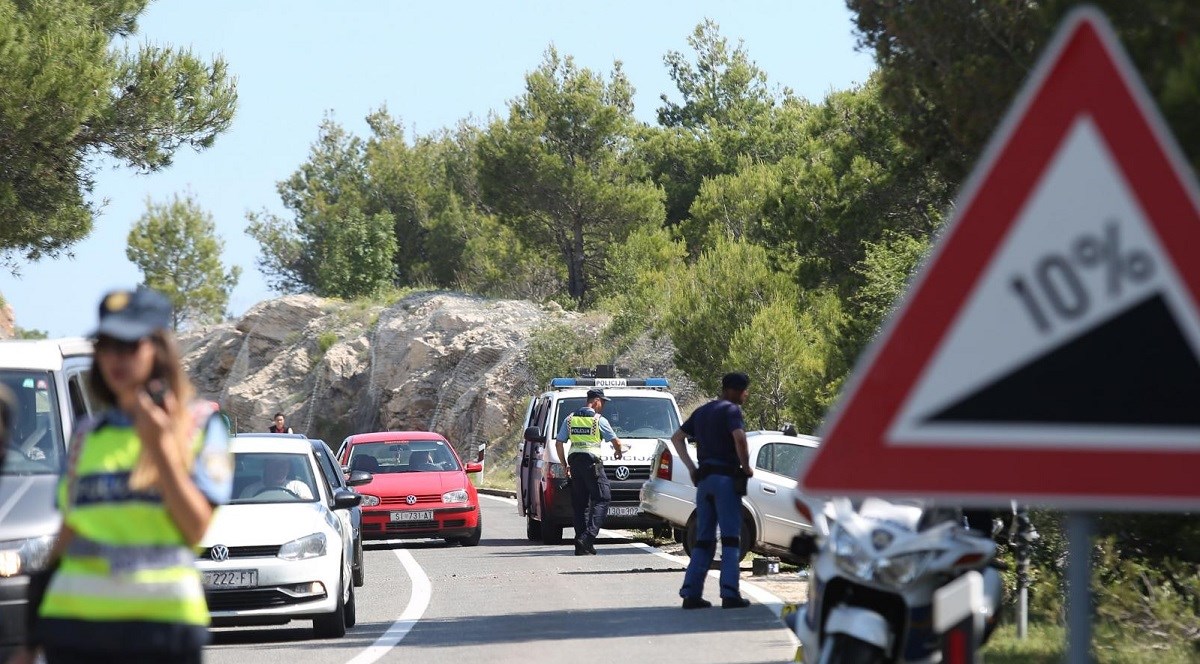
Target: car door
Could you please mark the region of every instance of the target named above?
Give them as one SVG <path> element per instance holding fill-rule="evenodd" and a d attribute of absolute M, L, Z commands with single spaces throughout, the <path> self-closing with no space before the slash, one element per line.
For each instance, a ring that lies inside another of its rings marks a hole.
<path fill-rule="evenodd" d="M 531 472 L 532 464 L 529 453 L 533 443 L 524 438 L 524 430 L 532 426 L 538 414 L 539 400 L 535 397 L 530 400 L 524 425 L 522 429 L 522 438 L 516 463 L 517 463 L 516 473 L 518 500 L 518 515 L 524 515 L 529 513 L 531 496 L 529 489 L 531 481 Z"/>
<path fill-rule="evenodd" d="M 345 478 L 340 467 L 335 458 L 326 446 L 322 445 L 316 449 L 319 467 L 326 476 L 326 481 L 330 489 L 331 497 L 339 489 L 350 489 L 345 483 Z M 341 520 L 349 526 L 352 559 L 356 554 L 360 535 L 361 523 L 361 507 L 355 507 L 344 510 L 335 510 Z"/>
<path fill-rule="evenodd" d="M 801 466 L 813 452 L 812 448 L 795 440 L 785 439 L 768 442 L 760 448 L 755 461 L 755 474 L 747 497 L 753 504 L 760 515 L 763 529 L 761 539 L 770 544 L 787 547 L 795 535 L 809 525 L 796 509 L 793 500 L 797 474 Z"/>

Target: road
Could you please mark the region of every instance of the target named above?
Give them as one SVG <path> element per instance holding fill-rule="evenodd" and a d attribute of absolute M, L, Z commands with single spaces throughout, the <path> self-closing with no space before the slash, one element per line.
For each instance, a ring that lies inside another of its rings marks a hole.
<path fill-rule="evenodd" d="M 757 602 L 745 610 L 720 610 L 715 577 L 706 584 L 706 597 L 718 605 L 711 609 L 682 611 L 677 593 L 683 575 L 680 560 L 619 536 L 600 539 L 598 556 L 575 557 L 571 545 L 549 547 L 526 540 L 524 518 L 518 517 L 511 500 L 481 496 L 484 519 L 483 539 L 478 547 L 448 547 L 439 541 L 399 541 L 368 545 L 366 586 L 356 589 L 358 622 L 341 640 L 313 640 L 308 620 L 277 627 L 213 629 L 214 643 L 206 650 L 206 663 L 301 664 L 309 662 L 401 662 L 426 664 L 476 662 L 644 662 L 685 660 L 689 663 L 791 662 L 796 643 L 768 606 Z M 747 595 L 769 604 L 770 596 L 742 584 Z"/>

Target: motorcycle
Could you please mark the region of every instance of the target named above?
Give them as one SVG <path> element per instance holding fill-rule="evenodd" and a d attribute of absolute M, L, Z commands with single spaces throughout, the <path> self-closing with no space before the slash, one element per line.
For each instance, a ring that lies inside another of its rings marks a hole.
<path fill-rule="evenodd" d="M 811 558 L 809 599 L 795 615 L 795 630 L 801 642 L 805 664 L 940 663 L 942 636 L 934 628 L 934 595 L 942 587 L 972 570 L 982 574 L 984 629 L 977 631 L 975 647 L 982 646 L 994 625 L 1001 599 L 1002 579 L 992 564 L 997 548 L 992 539 L 965 527 L 960 510 L 931 507 L 918 501 L 892 501 L 870 498 L 861 501 L 839 498 L 822 503 L 798 497 L 797 504 L 813 524 L 814 533 L 800 536 L 793 544 L 793 554 Z"/>

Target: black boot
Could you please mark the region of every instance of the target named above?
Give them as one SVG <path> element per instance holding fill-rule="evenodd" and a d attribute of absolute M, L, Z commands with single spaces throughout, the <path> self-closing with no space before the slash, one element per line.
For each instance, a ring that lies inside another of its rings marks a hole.
<path fill-rule="evenodd" d="M 597 551 L 594 545 L 594 539 L 590 535 L 583 537 L 582 541 L 583 547 L 587 555 L 597 555 Z"/>
<path fill-rule="evenodd" d="M 574 556 L 580 556 L 589 555 L 586 545 L 582 539 L 574 539 Z"/>

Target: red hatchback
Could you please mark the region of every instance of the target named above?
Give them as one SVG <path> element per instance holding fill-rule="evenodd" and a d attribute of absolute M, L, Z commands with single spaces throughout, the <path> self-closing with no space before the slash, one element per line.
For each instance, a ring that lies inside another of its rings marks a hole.
<path fill-rule="evenodd" d="M 372 481 L 356 488 L 362 496 L 362 535 L 364 539 L 440 538 L 467 546 L 475 546 L 480 542 L 482 522 L 477 491 L 468 479 L 467 474 L 480 472 L 483 466 L 478 463 L 463 464 L 451 444 L 441 435 L 430 432 L 382 432 L 352 435 L 343 441 L 337 456 L 345 472 L 363 470 L 373 473 Z"/>

